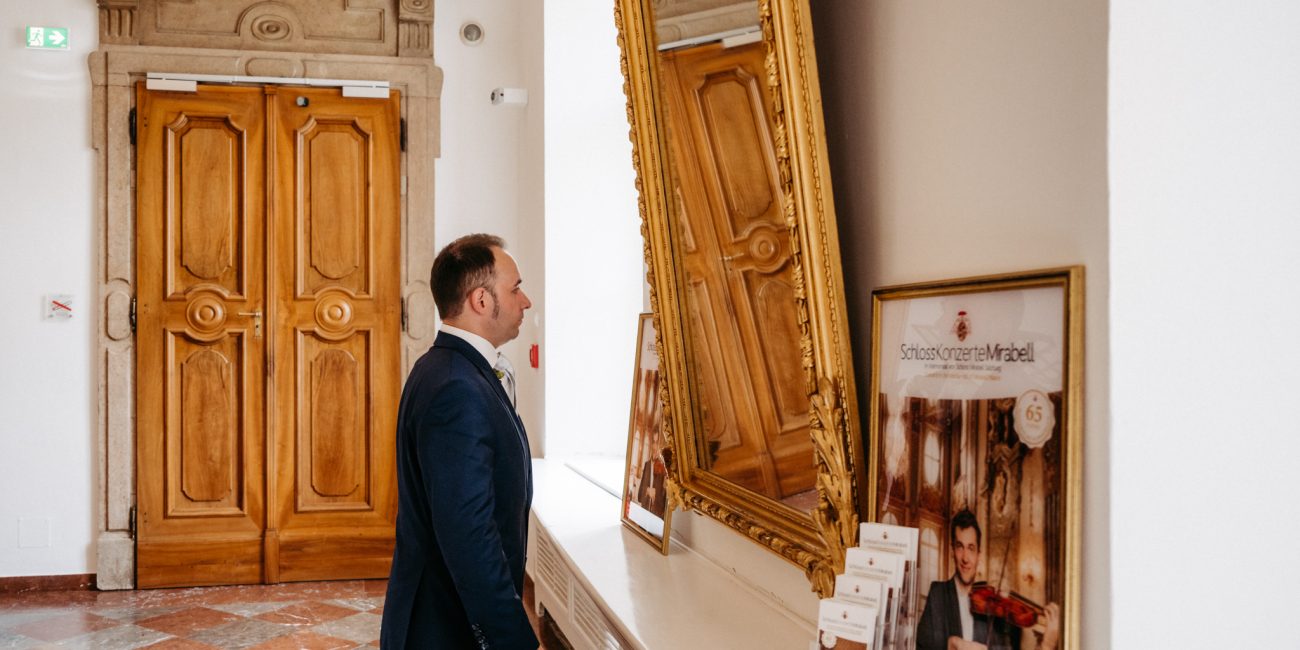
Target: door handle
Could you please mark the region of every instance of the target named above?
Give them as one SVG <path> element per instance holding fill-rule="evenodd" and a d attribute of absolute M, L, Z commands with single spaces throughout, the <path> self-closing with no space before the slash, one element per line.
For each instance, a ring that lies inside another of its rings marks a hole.
<path fill-rule="evenodd" d="M 238 315 L 243 316 L 251 316 L 254 320 L 254 334 L 255 338 L 261 338 L 262 313 L 260 309 L 255 311 L 247 312 L 237 312 Z"/>

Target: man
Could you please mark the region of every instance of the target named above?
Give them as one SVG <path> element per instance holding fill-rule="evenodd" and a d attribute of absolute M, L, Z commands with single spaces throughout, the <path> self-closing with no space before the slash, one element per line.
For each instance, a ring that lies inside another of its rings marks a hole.
<path fill-rule="evenodd" d="M 1022 650 L 1021 629 L 1004 620 L 991 618 L 971 612 L 970 593 L 978 569 L 981 553 L 982 533 L 974 513 L 964 509 L 953 517 L 949 528 L 955 571 L 950 580 L 932 582 L 924 610 L 917 626 L 917 650 Z M 1034 630 L 1041 635 L 1038 650 L 1056 650 L 1059 639 L 1060 625 L 1058 604 L 1050 603 Z"/>
<path fill-rule="evenodd" d="M 496 348 L 518 336 L 524 313 L 532 305 L 522 289 L 518 266 L 499 237 L 477 234 L 456 239 L 437 255 L 431 273 L 431 287 L 443 324 L 432 348 L 417 361 L 406 383 L 399 408 L 397 446 L 399 502 L 395 549 L 381 628 L 381 646 L 392 649 L 409 648 L 458 650 L 464 648 L 535 649 L 539 646 L 522 604 L 528 513 L 532 495 L 530 454 L 524 428 L 501 381 L 514 382 L 493 368 L 499 358 Z"/>

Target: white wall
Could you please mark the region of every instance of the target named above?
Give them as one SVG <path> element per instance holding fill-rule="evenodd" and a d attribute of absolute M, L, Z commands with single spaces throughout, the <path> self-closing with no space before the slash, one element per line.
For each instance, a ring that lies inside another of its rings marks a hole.
<path fill-rule="evenodd" d="M 643 309 L 643 256 L 626 110 L 611 0 L 567 0 L 545 4 L 545 56 L 547 95 L 545 127 L 547 287 L 546 421 L 548 458 L 565 458 L 585 454 L 622 456 L 626 452 L 638 315 Z"/>
<path fill-rule="evenodd" d="M 1113 445 L 1112 483 L 1113 639 L 1116 648 L 1298 648 L 1294 618 L 1300 567 L 1293 557 L 1300 532 L 1300 490 L 1295 481 L 1296 458 L 1300 458 L 1300 428 L 1291 412 L 1299 390 L 1300 348 L 1294 342 L 1300 327 L 1300 108 L 1300 4 L 1286 0 L 1244 2 L 1111 0 L 1110 105 Z"/>
<path fill-rule="evenodd" d="M 543 72 L 541 62 L 541 3 L 500 0 L 438 0 L 435 8 L 434 59 L 444 73 L 441 122 L 441 155 L 435 164 L 435 248 L 439 249 L 461 235 L 485 231 L 504 237 L 520 267 L 524 289 L 534 304 L 517 339 L 503 348 L 516 369 L 519 411 L 528 431 L 534 456 L 541 456 L 545 446 L 542 372 L 529 368 L 529 345 L 542 343 L 547 297 L 542 288 L 547 284 L 544 237 L 543 132 Z M 523 88 L 529 93 L 526 106 L 490 104 L 490 92 L 497 87 Z M 460 27 L 471 19 L 484 27 L 484 39 L 476 46 L 464 45 L 459 36 Z M 543 346 L 541 359 L 547 360 L 547 351 Z"/>
<path fill-rule="evenodd" d="M 0 149 L 0 299 L 0 463 L 0 576 L 75 574 L 94 572 L 95 499 L 98 473 L 94 466 L 95 378 L 92 349 L 99 311 L 94 299 L 94 270 L 99 254 L 95 247 L 93 153 L 90 143 L 90 85 L 86 60 L 97 39 L 97 13 L 94 3 L 83 0 L 49 0 L 45 2 L 4 3 L 0 15 L 0 120 L 5 135 Z M 70 51 L 25 50 L 23 36 L 26 25 L 69 27 Z M 41 308 L 46 293 L 72 293 L 76 313 L 70 321 L 46 321 Z M 19 519 L 28 519 L 23 542 L 39 546 L 20 548 Z"/>
<path fill-rule="evenodd" d="M 1082 648 L 1107 648 L 1110 625 L 1110 427 L 1109 262 L 1107 198 L 1107 5 L 1103 2 L 1048 2 L 1020 0 L 968 3 L 939 0 L 914 0 L 907 2 L 813 2 L 832 171 L 862 412 L 866 416 L 870 357 L 870 293 L 877 288 L 894 284 L 1079 264 L 1086 265 L 1082 586 Z M 1143 38 L 1160 39 L 1164 31 L 1152 25 Z"/>

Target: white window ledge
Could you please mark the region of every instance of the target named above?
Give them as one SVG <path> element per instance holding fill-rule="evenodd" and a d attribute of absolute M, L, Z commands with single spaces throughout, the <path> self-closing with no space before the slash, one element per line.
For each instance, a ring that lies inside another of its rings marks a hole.
<path fill-rule="evenodd" d="M 534 580 L 538 607 L 548 610 L 577 650 L 623 648 L 652 650 L 688 648 L 807 648 L 816 633 L 812 626 L 700 555 L 674 541 L 668 557 L 622 526 L 619 518 L 620 500 L 560 461 L 534 460 L 535 493 L 530 534 L 529 573 Z"/>

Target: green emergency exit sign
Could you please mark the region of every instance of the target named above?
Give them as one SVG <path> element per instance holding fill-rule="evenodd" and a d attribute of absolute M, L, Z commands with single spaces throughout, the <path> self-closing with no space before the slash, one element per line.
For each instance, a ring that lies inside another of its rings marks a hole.
<path fill-rule="evenodd" d="M 26 30 L 26 43 L 28 48 L 35 49 L 44 49 L 65 50 L 69 49 L 68 40 L 68 29 L 61 27 L 50 27 L 28 26 Z"/>

